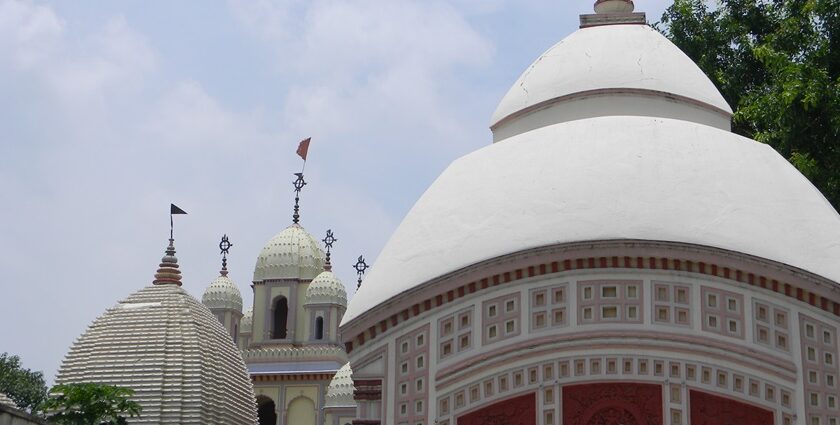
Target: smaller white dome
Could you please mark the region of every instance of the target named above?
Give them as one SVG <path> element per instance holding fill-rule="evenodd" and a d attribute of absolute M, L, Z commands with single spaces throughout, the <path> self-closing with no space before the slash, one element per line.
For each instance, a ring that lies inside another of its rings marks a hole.
<path fill-rule="evenodd" d="M 252 331 L 253 317 L 253 309 L 249 308 L 244 314 L 240 321 L 240 333 L 249 333 Z"/>
<path fill-rule="evenodd" d="M 216 278 L 208 287 L 205 291 L 202 297 L 202 304 L 211 309 L 232 309 L 241 313 L 243 304 L 241 294 L 238 288 L 232 280 L 225 275 Z"/>
<path fill-rule="evenodd" d="M 330 271 L 323 271 L 313 280 L 307 289 L 305 296 L 305 304 L 336 304 L 347 307 L 347 295 L 344 286 L 338 278 Z"/>
<path fill-rule="evenodd" d="M 0 405 L 12 408 L 17 409 L 19 408 L 15 402 L 5 394 L 0 392 Z"/>
<path fill-rule="evenodd" d="M 352 370 L 349 362 L 339 369 L 331 381 L 328 387 L 325 399 L 325 407 L 356 407 L 356 403 L 354 399 L 354 393 L 355 389 L 353 383 L 352 374 Z"/>
<path fill-rule="evenodd" d="M 324 266 L 325 255 L 317 240 L 298 224 L 293 224 L 276 235 L 267 242 L 258 256 L 254 272 L 253 281 L 260 281 L 268 279 L 312 279 L 322 271 Z"/>

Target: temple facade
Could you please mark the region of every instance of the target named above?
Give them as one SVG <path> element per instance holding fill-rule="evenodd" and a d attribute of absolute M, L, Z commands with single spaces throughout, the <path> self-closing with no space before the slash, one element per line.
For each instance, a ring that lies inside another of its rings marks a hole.
<path fill-rule="evenodd" d="M 343 317 L 340 333 L 350 358 L 357 412 L 354 424 L 439 425 L 507 424 L 832 425 L 840 424 L 840 334 L 840 216 L 806 178 L 770 147 L 730 132 L 731 108 L 701 70 L 673 44 L 645 23 L 645 14 L 634 12 L 631 0 L 598 0 L 594 14 L 581 16 L 581 28 L 545 52 L 521 75 L 501 101 L 492 118 L 493 144 L 455 160 L 420 198 L 391 237 Z"/>

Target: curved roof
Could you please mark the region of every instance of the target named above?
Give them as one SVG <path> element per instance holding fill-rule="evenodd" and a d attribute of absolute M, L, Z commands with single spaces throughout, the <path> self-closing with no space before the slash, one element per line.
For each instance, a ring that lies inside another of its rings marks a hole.
<path fill-rule="evenodd" d="M 247 333 L 251 332 L 253 323 L 253 309 L 249 308 L 244 314 L 240 321 L 240 333 Z"/>
<path fill-rule="evenodd" d="M 503 98 L 492 116 L 491 127 L 508 117 L 551 100 L 582 93 L 589 93 L 611 89 L 638 90 L 679 96 L 731 115 L 732 110 L 713 84 L 688 56 L 661 34 L 647 25 L 605 25 L 579 29 L 550 48 L 528 67 Z"/>
<path fill-rule="evenodd" d="M 305 298 L 305 304 L 337 304 L 342 306 L 346 306 L 347 302 L 346 290 L 340 280 L 330 271 L 323 271 L 311 282 L 306 291 Z"/>
<path fill-rule="evenodd" d="M 209 308 L 231 309 L 241 313 L 243 301 L 240 291 L 233 281 L 227 275 L 225 270 L 222 275 L 216 278 L 208 287 L 205 291 L 202 297 L 202 303 Z"/>
<path fill-rule="evenodd" d="M 352 371 L 349 361 L 338 370 L 329 384 L 325 398 L 325 407 L 356 407 L 356 403 L 354 399 L 354 392 L 355 390 L 352 377 Z"/>
<path fill-rule="evenodd" d="M 130 295 L 98 317 L 72 345 L 63 362 L 56 378 L 58 384 L 92 382 L 126 387 L 136 391 L 132 399 L 142 406 L 141 416 L 127 421 L 133 424 L 149 423 L 210 424 L 226 425 L 231 424 L 253 425 L 257 420 L 254 392 L 246 367 L 229 334 L 208 308 L 180 288 L 180 275 L 172 239 L 155 277 L 154 285 L 142 289 Z"/>
<path fill-rule="evenodd" d="M 840 217 L 823 196 L 806 178 L 770 147 L 726 131 L 686 121 L 646 117 L 614 116 L 571 121 L 539 128 L 480 149 L 453 162 L 415 204 L 385 246 L 344 315 L 343 324 L 388 299 L 446 273 L 508 253 L 552 244 L 598 240 L 633 239 L 682 242 L 722 248 L 784 263 L 840 282 Z"/>
<path fill-rule="evenodd" d="M 4 393 L 0 392 L 0 405 L 16 409 L 18 409 L 18 407 L 16 403 Z"/>
<path fill-rule="evenodd" d="M 254 272 L 253 281 L 261 281 L 267 279 L 297 279 L 310 280 L 317 276 L 324 268 L 325 255 L 317 240 L 298 224 L 293 224 L 282 231 L 269 240 L 262 249 L 257 259 Z"/>

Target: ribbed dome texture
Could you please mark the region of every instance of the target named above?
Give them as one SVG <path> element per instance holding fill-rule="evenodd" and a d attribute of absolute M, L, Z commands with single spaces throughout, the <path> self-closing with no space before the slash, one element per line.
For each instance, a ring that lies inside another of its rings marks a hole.
<path fill-rule="evenodd" d="M 345 287 L 338 278 L 330 271 L 324 271 L 317 276 L 311 283 L 307 289 L 305 296 L 305 304 L 336 304 L 347 307 L 347 297 Z"/>
<path fill-rule="evenodd" d="M 18 409 L 18 407 L 15 402 L 11 399 L 5 394 L 4 393 L 0 393 L 0 405 L 16 409 Z"/>
<path fill-rule="evenodd" d="M 127 387 L 135 391 L 133 399 L 142 406 L 141 416 L 128 421 L 132 424 L 255 424 L 257 420 L 254 391 L 242 358 L 227 332 L 207 308 L 175 284 L 159 284 L 144 288 L 123 300 L 95 320 L 81 337 L 77 339 L 66 356 L 56 379 L 59 384 L 91 382 Z"/>
<path fill-rule="evenodd" d="M 241 313 L 243 304 L 241 294 L 238 288 L 232 280 L 226 276 L 219 276 L 211 283 L 205 291 L 202 297 L 202 303 L 209 308 L 232 309 Z"/>
<path fill-rule="evenodd" d="M 317 276 L 324 268 L 325 255 L 317 240 L 298 224 L 293 224 L 274 236 L 263 248 L 257 259 L 253 280 L 260 281 L 267 279 L 297 279 L 310 280 Z"/>
<path fill-rule="evenodd" d="M 354 398 L 354 388 L 352 376 L 352 370 L 349 361 L 335 374 L 328 387 L 325 399 L 325 407 L 357 407 Z"/>

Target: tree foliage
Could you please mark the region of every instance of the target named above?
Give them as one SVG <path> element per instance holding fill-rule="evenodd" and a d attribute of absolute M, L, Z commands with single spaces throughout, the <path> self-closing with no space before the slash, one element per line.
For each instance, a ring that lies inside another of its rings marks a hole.
<path fill-rule="evenodd" d="M 34 372 L 21 366 L 20 358 L 18 356 L 9 354 L 4 352 L 0 356 L 0 393 L 4 393 L 16 403 L 20 409 L 30 411 L 34 410 L 47 398 L 47 387 L 44 380 L 42 372 Z"/>
<path fill-rule="evenodd" d="M 707 0 L 675 0 L 673 5 L 666 10 L 656 27 L 698 64 L 734 108 L 733 131 L 772 146 L 795 166 L 818 187 L 837 210 L 840 205 L 840 0 L 718 0 L 716 7 L 709 7 Z"/>
<path fill-rule="evenodd" d="M 118 425 L 126 423 L 126 416 L 130 417 L 139 416 L 141 408 L 139 404 L 129 399 L 133 394 L 132 390 L 120 387 L 90 383 L 78 383 L 76 384 L 66 384 L 53 386 L 50 391 L 51 397 L 44 402 L 43 408 L 51 422 L 64 425 Z"/>

